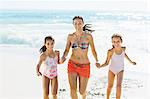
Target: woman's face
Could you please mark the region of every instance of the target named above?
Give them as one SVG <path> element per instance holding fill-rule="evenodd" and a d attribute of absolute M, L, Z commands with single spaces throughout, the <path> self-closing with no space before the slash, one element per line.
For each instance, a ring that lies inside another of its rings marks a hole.
<path fill-rule="evenodd" d="M 116 48 L 117 48 L 121 47 L 121 43 L 122 43 L 121 39 L 119 37 L 116 37 L 112 38 L 112 45 Z"/>
<path fill-rule="evenodd" d="M 73 22 L 73 24 L 76 30 L 82 30 L 83 28 L 83 26 L 84 24 L 82 20 L 77 18 L 77 20 L 76 18 Z"/>
<path fill-rule="evenodd" d="M 46 41 L 45 45 L 48 50 L 52 50 L 54 46 L 54 41 L 50 40 L 46 40 Z"/>

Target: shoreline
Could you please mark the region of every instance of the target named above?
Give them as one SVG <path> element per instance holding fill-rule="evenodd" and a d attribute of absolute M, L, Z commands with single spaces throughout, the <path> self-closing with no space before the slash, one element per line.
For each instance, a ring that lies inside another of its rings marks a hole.
<path fill-rule="evenodd" d="M 0 98 L 2 99 L 10 99 L 14 98 L 17 99 L 18 93 L 21 97 L 21 99 L 30 99 L 30 96 L 31 97 L 35 97 L 38 99 L 37 97 L 42 97 L 42 82 L 41 77 L 37 77 L 36 75 L 35 68 L 38 58 L 39 54 L 38 52 L 38 48 L 34 48 L 21 46 L 10 46 L 12 47 L 4 46 L 0 46 L 1 47 L 0 51 L 1 67 L 0 65 L 1 71 L 1 76 L 0 83 L 2 87 L 1 89 L 2 91 L 2 96 L 0 93 Z M 136 70 L 136 67 L 127 67 L 131 69 L 130 71 L 125 71 L 124 76 L 122 91 L 122 99 L 133 99 L 137 97 L 140 97 L 140 99 L 145 99 L 145 98 L 150 87 L 149 85 L 148 85 L 150 81 L 149 76 L 150 78 L 150 74 L 132 71 L 132 69 Z M 107 82 L 107 73 L 108 69 L 107 68 L 101 69 L 97 69 L 93 62 L 92 64 L 91 62 L 91 77 L 88 84 L 87 89 L 87 99 L 98 99 L 100 98 L 105 99 L 106 94 Z M 59 83 L 58 94 L 58 99 L 61 99 L 65 97 L 70 97 L 69 86 L 67 75 L 67 61 L 63 64 L 58 66 L 58 79 Z M 116 84 L 114 82 L 114 88 L 113 86 L 111 97 L 114 99 L 116 90 L 115 89 Z M 25 97 L 29 97 L 29 98 L 25 98 Z M 144 91 L 147 90 L 146 92 Z"/>

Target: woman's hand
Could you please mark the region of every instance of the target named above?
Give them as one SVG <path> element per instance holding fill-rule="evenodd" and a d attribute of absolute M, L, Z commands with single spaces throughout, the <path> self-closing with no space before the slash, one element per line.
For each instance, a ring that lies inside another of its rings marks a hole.
<path fill-rule="evenodd" d="M 60 60 L 60 64 L 65 63 L 63 62 L 67 59 L 64 57 L 63 56 Z"/>
<path fill-rule="evenodd" d="M 97 68 L 100 68 L 100 63 L 96 62 L 95 64 Z"/>

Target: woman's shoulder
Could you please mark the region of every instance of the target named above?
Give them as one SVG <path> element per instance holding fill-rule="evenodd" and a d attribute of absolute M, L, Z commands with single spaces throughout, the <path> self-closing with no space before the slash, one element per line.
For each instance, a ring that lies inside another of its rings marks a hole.
<path fill-rule="evenodd" d="M 92 37 L 91 33 L 85 33 L 86 36 L 88 36 Z"/>
<path fill-rule="evenodd" d="M 68 35 L 68 39 L 71 39 L 74 35 L 74 33 L 69 33 Z"/>
<path fill-rule="evenodd" d="M 70 34 L 69 32 L 68 37 L 74 36 L 72 35 L 75 35 L 75 32 L 71 33 Z"/>
<path fill-rule="evenodd" d="M 88 39 L 91 40 L 94 38 L 92 37 L 91 33 L 87 33 L 85 34 Z"/>

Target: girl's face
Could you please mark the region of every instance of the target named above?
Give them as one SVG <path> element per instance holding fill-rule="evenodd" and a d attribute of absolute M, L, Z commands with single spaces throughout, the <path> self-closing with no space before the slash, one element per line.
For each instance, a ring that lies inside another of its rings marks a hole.
<path fill-rule="evenodd" d="M 54 46 L 54 41 L 52 40 L 46 40 L 46 41 L 45 45 L 48 50 L 52 50 Z"/>
<path fill-rule="evenodd" d="M 76 18 L 73 22 L 73 24 L 76 30 L 82 30 L 83 28 L 83 26 L 84 24 L 82 20 L 77 18 L 77 20 Z"/>
<path fill-rule="evenodd" d="M 112 44 L 114 47 L 115 48 L 120 48 L 121 46 L 122 41 L 121 40 L 119 37 L 113 37 L 112 40 Z"/>

